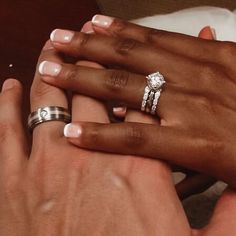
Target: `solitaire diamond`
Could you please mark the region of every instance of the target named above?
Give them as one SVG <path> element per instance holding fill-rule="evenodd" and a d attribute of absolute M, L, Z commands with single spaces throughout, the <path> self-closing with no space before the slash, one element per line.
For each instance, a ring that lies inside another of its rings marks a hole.
<path fill-rule="evenodd" d="M 152 74 L 151 74 L 147 76 L 147 80 L 148 86 L 149 88 L 155 91 L 159 91 L 157 90 L 160 89 L 163 85 L 164 84 L 165 84 L 164 76 L 161 73 L 157 72 Z"/>

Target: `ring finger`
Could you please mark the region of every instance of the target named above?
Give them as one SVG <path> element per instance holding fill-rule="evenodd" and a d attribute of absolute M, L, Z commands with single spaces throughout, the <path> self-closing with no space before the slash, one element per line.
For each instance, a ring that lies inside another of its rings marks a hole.
<path fill-rule="evenodd" d="M 120 102 L 128 106 L 128 107 L 140 110 L 144 94 L 144 89 L 147 85 L 147 79 L 142 75 L 132 73 L 125 71 L 113 70 L 97 69 L 66 64 L 55 64 L 54 62 L 44 61 L 41 65 L 51 69 L 47 71 L 43 69 L 42 79 L 46 82 L 64 89 L 68 89 L 84 95 L 104 100 L 111 100 Z M 166 119 L 170 111 L 174 111 L 174 107 L 176 107 L 176 102 L 182 97 L 178 95 L 177 89 L 174 85 L 167 83 L 163 89 L 158 105 L 158 115 L 162 118 Z M 171 99 L 173 92 L 175 95 L 175 100 Z M 60 68 L 60 71 L 55 72 L 54 68 Z M 150 103 L 149 108 L 152 108 L 152 103 Z M 164 108 L 168 106 L 168 110 Z"/>
<path fill-rule="evenodd" d="M 40 108 L 50 106 L 57 106 L 62 107 L 68 109 L 68 104 L 67 99 L 65 93 L 60 89 L 49 85 L 44 83 L 40 78 L 40 74 L 37 69 L 31 89 L 31 111 L 33 112 Z M 53 142 L 57 142 L 58 138 L 63 137 L 63 131 L 64 123 L 60 121 L 53 122 L 46 122 L 34 128 L 33 139 L 34 144 L 33 147 L 37 147 L 37 151 L 39 149 L 38 147 L 43 144 Z M 57 54 L 48 41 L 43 49 L 39 59 L 38 68 L 41 62 L 47 58 L 48 59 L 57 62 L 61 63 L 61 61 Z M 47 140 L 47 142 L 44 141 Z"/>

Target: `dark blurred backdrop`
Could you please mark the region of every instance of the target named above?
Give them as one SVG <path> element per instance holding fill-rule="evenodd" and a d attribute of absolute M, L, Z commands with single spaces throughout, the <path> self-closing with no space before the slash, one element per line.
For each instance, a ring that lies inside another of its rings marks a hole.
<path fill-rule="evenodd" d="M 35 69 L 36 62 L 42 47 L 47 39 L 48 39 L 51 31 L 56 28 L 63 28 L 75 30 L 80 30 L 81 26 L 95 14 L 99 11 L 95 0 L 23 0 L 1 0 L 0 3 L 0 65 L 0 86 L 6 78 L 12 77 L 19 79 L 23 84 L 25 89 L 24 106 L 24 115 L 27 116 L 29 111 L 28 100 L 29 91 Z"/>

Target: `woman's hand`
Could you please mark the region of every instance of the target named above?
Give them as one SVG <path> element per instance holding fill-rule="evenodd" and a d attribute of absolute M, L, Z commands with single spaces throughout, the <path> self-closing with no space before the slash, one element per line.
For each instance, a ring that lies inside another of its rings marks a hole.
<path fill-rule="evenodd" d="M 216 180 L 213 178 L 196 172 L 181 168 L 172 167 L 172 171 L 182 172 L 185 174 L 185 178 L 176 184 L 176 190 L 178 195 L 180 199 L 184 199 L 194 194 L 197 194 L 203 192 L 215 183 Z M 112 111 L 113 111 L 113 115 L 124 119 L 127 123 L 131 117 L 132 122 L 138 121 L 144 123 L 157 123 L 159 124 L 158 120 L 150 119 L 150 116 L 139 115 L 142 113 L 129 110 L 125 107 L 114 107 Z M 215 30 L 208 25 L 200 30 L 198 37 L 203 39 L 216 40 L 216 35 Z M 83 25 L 81 32 L 90 33 L 94 33 L 92 22 L 88 22 Z M 83 66 L 92 67 L 96 68 L 96 64 L 92 63 L 88 63 Z M 106 31 L 105 33 L 109 35 Z M 101 69 L 105 67 L 100 67 Z M 127 115 L 126 119 L 124 117 Z"/>
<path fill-rule="evenodd" d="M 110 19 L 105 29 L 117 37 L 112 37 L 71 32 L 57 30 L 52 33 L 52 44 L 59 51 L 80 58 L 97 61 L 108 66 L 120 66 L 130 71 L 114 70 L 99 70 L 83 67 L 79 67 L 67 64 L 61 64 L 57 73 L 42 73 L 45 82 L 64 88 L 71 89 L 83 94 L 106 100 L 111 99 L 121 101 L 131 108 L 140 109 L 142 99 L 146 82 L 145 75 L 149 74 L 158 70 L 165 76 L 167 82 L 163 90 L 158 106 L 157 115 L 161 120 L 160 126 L 156 125 L 130 123 L 105 125 L 86 123 L 78 123 L 73 126 L 75 130 L 81 130 L 77 138 L 67 132 L 71 142 L 81 147 L 117 153 L 140 155 L 155 158 L 159 158 L 178 165 L 202 172 L 229 183 L 232 187 L 236 187 L 236 157 L 236 151 L 234 143 L 236 127 L 235 118 L 236 99 L 235 94 L 235 80 L 234 57 L 236 48 L 234 43 L 203 40 L 179 34 L 145 28 L 115 19 Z M 97 32 L 99 23 L 95 20 Z"/>

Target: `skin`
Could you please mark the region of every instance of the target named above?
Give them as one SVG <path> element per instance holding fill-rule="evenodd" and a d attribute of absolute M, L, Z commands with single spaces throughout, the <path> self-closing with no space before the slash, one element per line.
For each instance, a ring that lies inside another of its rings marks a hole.
<path fill-rule="evenodd" d="M 108 67 L 119 66 L 126 70 L 106 69 L 102 70 L 80 67 L 69 64 L 62 64 L 62 72 L 56 77 L 43 76 L 43 80 L 48 83 L 66 89 L 71 89 L 85 95 L 91 96 L 104 100 L 113 100 L 123 102 L 130 108 L 139 110 L 143 95 L 143 89 L 146 85 L 145 75 L 152 73 L 158 70 L 165 76 L 166 82 L 159 102 L 156 116 L 160 119 L 160 125 L 144 124 L 140 123 L 102 124 L 83 122 L 77 123 L 78 129 L 82 130 L 80 137 L 68 140 L 79 147 L 95 150 L 132 155 L 139 155 L 154 159 L 159 158 L 170 163 L 210 175 L 215 178 L 222 180 L 229 184 L 232 188 L 236 188 L 236 151 L 234 142 L 236 130 L 235 115 L 236 104 L 235 93 L 235 78 L 234 57 L 236 48 L 234 43 L 204 40 L 184 35 L 146 28 L 115 19 L 109 28 L 99 30 L 97 26 L 93 28 L 98 34 L 94 35 L 75 32 L 71 42 L 65 43 L 52 42 L 55 49 L 68 55 L 98 62 Z M 104 31 L 108 31 L 113 37 L 105 35 Z"/>
<path fill-rule="evenodd" d="M 1 152 L 0 177 L 0 235 L 16 236 L 47 235 L 53 236 L 66 235 L 115 235 L 141 235 L 165 235 L 207 235 L 222 235 L 222 231 L 228 235 L 234 235 L 236 231 L 234 222 L 236 209 L 236 196 L 234 192 L 230 191 L 225 192 L 218 204 L 210 224 L 200 231 L 192 230 L 189 226 L 181 204 L 176 194 L 169 167 L 162 162 L 138 157 L 114 155 L 82 150 L 68 143 L 62 134 L 64 124 L 60 122 L 51 122 L 42 124 L 34 129 L 32 150 L 30 151 L 20 119 L 21 115 L 22 87 L 18 81 L 12 79 L 5 81 L 0 97 L 0 122 L 1 126 L 0 135 L 1 139 L 0 148 Z M 92 99 L 79 95 L 74 95 L 72 103 L 72 120 L 97 121 L 107 124 L 108 118 L 102 104 Z M 31 103 L 32 111 L 42 106 L 49 105 L 67 106 L 67 101 L 64 93 L 60 90 L 42 83 L 37 72 L 31 91 Z M 40 61 L 48 57 L 56 61 L 61 61 L 47 43 L 41 54 Z M 130 115 L 130 123 L 133 117 Z M 91 112 L 95 110 L 96 114 Z M 81 105 L 85 105 L 86 109 Z"/>
<path fill-rule="evenodd" d="M 180 199 L 184 199 L 187 198 L 192 195 L 195 194 L 203 192 L 215 183 L 216 180 L 214 178 L 192 171 L 178 167 L 172 167 L 172 171 L 177 172 L 181 172 L 185 174 L 186 175 L 184 179 L 177 184 L 176 185 L 176 190 L 178 195 Z M 118 107 L 118 111 L 117 109 L 113 109 L 114 116 L 120 117 L 124 119 L 125 119 L 126 115 L 130 116 L 131 115 L 132 116 L 132 120 L 137 122 L 137 121 L 145 123 L 153 123 L 153 119 L 150 119 L 149 116 L 140 116 L 140 113 L 129 110 L 128 109 L 128 112 L 126 107 Z M 207 27 L 202 28 L 198 36 L 199 38 L 213 40 L 215 39 L 215 34 L 214 36 L 211 29 L 209 26 L 205 26 Z M 81 32 L 90 33 L 95 33 L 91 20 L 90 22 L 85 23 L 81 31 Z M 102 32 L 107 34 L 110 36 L 112 35 L 108 32 Z M 96 68 L 96 63 L 94 67 L 92 63 L 90 67 Z M 159 125 L 159 121 L 154 121 L 157 122 Z M 101 66 L 100 66 L 100 68 L 105 68 Z M 128 121 L 127 118 L 126 121 Z"/>
<path fill-rule="evenodd" d="M 1 139 L 0 146 L 0 235 L 16 236 L 47 235 L 53 236 L 68 235 L 115 235 L 147 235 L 171 235 L 207 235 L 235 235 L 236 230 L 234 222 L 236 209 L 236 196 L 234 192 L 229 190 L 223 195 L 216 208 L 215 212 L 209 225 L 200 231 L 192 230 L 189 226 L 181 204 L 176 194 L 172 179 L 171 172 L 168 166 L 160 161 L 156 161 L 139 157 L 114 155 L 82 150 L 68 143 L 62 135 L 64 124 L 60 122 L 49 122 L 36 127 L 33 133 L 33 143 L 30 151 L 21 121 L 22 88 L 18 81 L 10 79 L 5 82 L 0 97 L 0 135 Z M 54 105 L 68 107 L 68 102 L 63 91 L 41 82 L 39 74 L 36 72 L 31 91 L 31 111 L 43 106 Z M 90 98 L 76 94 L 72 101 L 72 120 L 108 123 L 108 117 L 102 104 Z M 48 42 L 44 48 L 40 57 L 39 63 L 47 58 L 61 63 L 61 60 Z M 80 62 L 79 65 L 94 66 L 89 63 Z M 131 114 L 128 121 L 133 122 Z"/>

